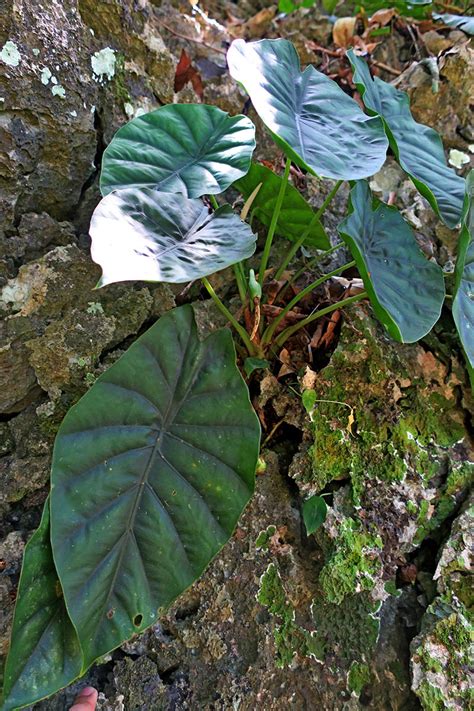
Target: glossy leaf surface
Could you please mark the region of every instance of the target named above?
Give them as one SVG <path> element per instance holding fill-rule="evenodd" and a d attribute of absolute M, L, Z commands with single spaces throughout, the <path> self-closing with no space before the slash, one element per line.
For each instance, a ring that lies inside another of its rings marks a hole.
<path fill-rule="evenodd" d="M 445 294 L 443 273 L 440 267 L 426 258 L 417 245 L 413 231 L 395 207 L 390 207 L 372 197 L 366 181 L 358 181 L 351 190 L 350 214 L 338 227 L 341 236 L 350 249 L 358 268 L 376 315 L 394 339 L 403 342 L 415 342 L 428 333 L 439 318 Z"/>
<path fill-rule="evenodd" d="M 5 670 L 4 697 L 3 711 L 24 707 L 48 696 L 71 683 L 81 672 L 81 652 L 77 636 L 66 610 L 51 551 L 49 517 L 49 500 L 45 505 L 40 525 L 26 546 L 15 611 L 10 650 Z"/>
<path fill-rule="evenodd" d="M 252 212 L 265 226 L 269 226 L 273 215 L 282 178 L 264 165 L 252 163 L 249 173 L 234 184 L 235 188 L 241 193 L 246 201 L 258 185 L 262 184 L 252 204 Z M 315 216 L 314 211 L 295 187 L 288 182 L 286 188 L 282 205 L 276 228 L 276 234 L 293 241 L 298 239 Z M 329 239 L 319 219 L 312 227 L 304 243 L 305 245 L 327 250 L 330 246 Z"/>
<path fill-rule="evenodd" d="M 364 114 L 356 102 L 340 89 L 336 83 L 310 65 L 301 73 L 299 59 L 293 44 L 285 39 L 265 40 L 249 43 L 239 39 L 233 42 L 227 56 L 231 76 L 245 87 L 259 116 L 273 135 L 276 141 L 295 163 L 315 174 L 330 178 L 348 180 L 369 176 L 378 171 L 384 162 L 388 145 L 381 120 Z"/>
<path fill-rule="evenodd" d="M 211 214 L 199 199 L 191 200 L 179 195 L 158 192 L 150 189 L 128 189 L 113 192 L 102 199 L 92 216 L 90 231 L 92 241 L 91 252 L 93 260 L 101 265 L 103 272 L 100 285 L 129 280 L 161 281 L 177 283 L 186 282 L 213 273 L 252 255 L 255 250 L 256 238 L 249 226 L 242 222 L 229 205 L 224 205 Z"/>
<path fill-rule="evenodd" d="M 116 189 L 136 187 L 154 188 L 164 192 L 181 193 L 189 197 L 220 193 L 248 171 L 252 154 L 255 147 L 255 129 L 251 121 L 242 115 L 231 117 L 216 107 L 203 104 L 171 104 L 134 119 L 118 130 L 103 155 L 100 185 L 103 196 Z"/>
<path fill-rule="evenodd" d="M 249 400 L 248 391 L 236 366 L 232 334 L 226 329 L 212 333 L 204 342 L 198 339 L 192 307 L 185 305 L 166 314 L 128 349 L 67 414 L 58 433 L 53 456 L 51 506 L 51 537 L 55 562 L 61 579 L 68 610 L 79 635 L 85 666 L 153 623 L 160 612 L 197 579 L 230 536 L 252 492 L 259 447 L 259 424 Z"/>
<path fill-rule="evenodd" d="M 456 325 L 470 368 L 474 368 L 474 170 L 469 173 L 466 183 L 466 193 L 463 214 L 461 235 L 459 241 L 456 272 L 455 297 L 453 303 L 453 315 Z"/>
<path fill-rule="evenodd" d="M 377 77 L 372 78 L 367 63 L 355 54 L 354 50 L 349 50 L 347 54 L 353 69 L 355 82 L 367 109 L 373 114 L 379 115 L 383 119 L 390 145 L 399 163 L 411 178 L 419 192 L 427 199 L 431 206 L 449 227 L 455 227 L 460 219 L 464 193 L 464 180 L 448 167 L 440 137 L 436 131 L 414 120 L 410 111 L 408 95 Z"/>

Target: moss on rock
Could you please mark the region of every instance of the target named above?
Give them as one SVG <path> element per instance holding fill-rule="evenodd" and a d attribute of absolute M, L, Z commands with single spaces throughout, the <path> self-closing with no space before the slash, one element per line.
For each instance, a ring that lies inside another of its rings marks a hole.
<path fill-rule="evenodd" d="M 365 590 L 372 590 L 381 567 L 379 556 L 382 545 L 381 537 L 362 529 L 360 522 L 352 518 L 345 518 L 340 523 L 337 536 L 333 541 L 334 552 L 327 560 L 320 574 L 319 580 L 323 593 L 329 602 L 340 604 L 346 596 Z"/>

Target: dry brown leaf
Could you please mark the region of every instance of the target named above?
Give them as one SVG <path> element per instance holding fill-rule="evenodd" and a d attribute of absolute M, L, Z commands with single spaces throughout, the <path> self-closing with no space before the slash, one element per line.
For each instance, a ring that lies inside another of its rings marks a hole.
<path fill-rule="evenodd" d="M 333 40 L 337 47 L 346 48 L 352 44 L 354 33 L 356 27 L 357 17 L 343 17 L 337 19 L 333 28 Z"/>
<path fill-rule="evenodd" d="M 387 25 L 393 18 L 398 15 L 397 11 L 393 8 L 388 8 L 376 11 L 369 19 L 369 24 L 372 30 L 374 26 L 383 27 Z"/>
<path fill-rule="evenodd" d="M 234 37 L 250 39 L 258 39 L 264 36 L 268 30 L 277 12 L 277 6 L 273 5 L 260 11 L 247 21 L 235 27 L 233 27 L 231 33 Z"/>
<path fill-rule="evenodd" d="M 176 71 L 174 82 L 174 91 L 177 92 L 181 90 L 188 82 L 191 82 L 194 90 L 200 99 L 202 100 L 203 96 L 203 86 L 200 74 L 199 73 L 192 64 L 191 59 L 183 48 Z"/>

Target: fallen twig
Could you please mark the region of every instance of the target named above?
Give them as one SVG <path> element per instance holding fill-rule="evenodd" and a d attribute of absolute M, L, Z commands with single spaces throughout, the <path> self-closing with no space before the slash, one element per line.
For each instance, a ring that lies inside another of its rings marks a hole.
<path fill-rule="evenodd" d="M 217 48 L 202 40 L 184 35 L 176 31 L 160 20 L 159 19 L 159 23 L 162 27 L 175 36 L 181 39 L 201 45 L 218 53 L 225 55 L 228 53 L 225 49 Z"/>

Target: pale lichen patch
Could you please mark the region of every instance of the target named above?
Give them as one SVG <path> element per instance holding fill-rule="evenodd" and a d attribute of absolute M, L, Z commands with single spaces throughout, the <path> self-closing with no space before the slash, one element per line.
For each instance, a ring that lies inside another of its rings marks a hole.
<path fill-rule="evenodd" d="M 46 86 L 50 81 L 52 77 L 52 73 L 48 67 L 44 67 L 41 72 L 40 79 L 42 84 Z"/>
<path fill-rule="evenodd" d="M 21 56 L 17 46 L 12 40 L 8 40 L 4 45 L 0 53 L 0 60 L 9 66 L 14 67 L 18 66 L 21 60 Z"/>
<path fill-rule="evenodd" d="M 102 82 L 109 79 L 109 81 L 115 76 L 116 58 L 115 50 L 109 47 L 107 47 L 99 51 L 95 52 L 91 59 L 91 64 L 95 81 Z"/>
<path fill-rule="evenodd" d="M 58 96 L 61 98 L 65 98 L 65 89 L 59 84 L 54 86 L 53 86 L 51 90 L 53 96 Z"/>

